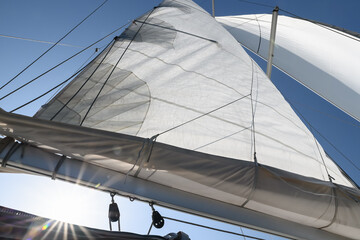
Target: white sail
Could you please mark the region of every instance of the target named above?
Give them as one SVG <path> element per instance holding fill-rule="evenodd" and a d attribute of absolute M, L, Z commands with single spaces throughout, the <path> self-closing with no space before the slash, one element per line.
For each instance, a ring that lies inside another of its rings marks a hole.
<path fill-rule="evenodd" d="M 74 80 L 32 118 L 0 112 L 1 133 L 31 144 L 24 152 L 38 154 L 38 148 L 70 157 L 62 168 L 55 170 L 57 155 L 32 162 L 27 158 L 15 157 L 12 161 L 13 166 L 26 165 L 48 173 L 53 171 L 66 179 L 78 178 L 87 183 L 100 183 L 105 187 L 149 197 L 181 209 L 185 208 L 215 218 L 238 222 L 239 216 L 231 216 L 233 208 L 247 211 L 254 216 L 268 217 L 300 226 L 308 226 L 314 230 L 314 235 L 299 232 L 297 236 L 316 236 L 318 231 L 334 239 L 339 235 L 350 238 L 355 238 L 360 235 L 358 203 L 360 193 L 326 155 L 311 133 L 296 115 L 272 83 L 226 30 L 197 5 L 190 1 L 164 1 L 161 5 L 138 19 L 106 49 Z M 204 208 L 200 204 L 190 205 L 163 194 L 163 189 L 180 195 L 179 199 L 203 199 L 219 209 L 225 208 L 228 213 Z M 293 230 L 265 224 L 260 228 L 291 235 Z M 85 162 L 86 167 L 76 168 L 79 162 Z M 161 194 L 148 193 L 150 189 Z M 115 179 L 108 179 L 111 173 Z"/>
<path fill-rule="evenodd" d="M 360 101 L 360 83 L 357 78 L 360 74 L 360 59 L 357 57 L 360 53 L 360 38 L 322 24 L 285 16 L 278 16 L 273 64 L 310 89 L 360 122 L 360 108 L 357 106 Z M 258 15 L 246 15 L 219 17 L 217 19 L 240 43 L 267 60 L 268 55 L 270 31 L 272 18 L 270 14 L 260 14 Z"/>

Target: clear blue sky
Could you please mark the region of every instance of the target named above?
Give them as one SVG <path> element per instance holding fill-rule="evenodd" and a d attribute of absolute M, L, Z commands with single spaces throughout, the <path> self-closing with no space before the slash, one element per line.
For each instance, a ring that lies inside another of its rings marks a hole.
<path fill-rule="evenodd" d="M 55 216 L 66 219 L 69 215 L 73 215 L 73 222 L 89 226 L 108 229 L 107 210 L 110 197 L 106 194 L 48 180 L 36 179 L 29 181 L 27 177 L 0 175 L 0 205 L 11 207 L 50 217 Z M 360 168 L 360 124 L 277 70 L 273 70 L 272 79 L 281 92 L 294 104 L 314 127 L 354 163 L 356 168 L 318 134 L 316 137 L 331 157 L 360 185 L 360 172 L 356 167 Z M 59 1 L 37 0 L 33 1 L 23 0 L 0 0 L 0 34 L 10 36 L 46 41 L 55 42 L 104 1 L 97 0 L 65 0 Z M 0 91 L 0 97 L 41 73 L 117 28 L 141 15 L 160 2 L 148 0 L 109 0 L 103 7 L 62 42 L 73 46 L 58 46 L 7 87 Z M 360 33 L 359 15 L 360 1 L 356 0 L 290 0 L 254 0 L 254 2 L 279 7 L 302 17 L 339 26 Z M 49 44 L 2 37 L 0 35 L 0 85 L 8 81 L 49 47 Z M 19 93 L 0 101 L 0 107 L 8 111 L 32 99 L 73 74 L 94 52 L 96 48 L 101 48 L 112 39 L 108 38 L 74 60 L 29 86 Z M 146 233 L 150 223 L 150 207 L 136 202 L 130 203 L 127 199 L 117 198 L 121 209 L 123 230 Z M 216 0 L 216 16 L 261 13 L 272 13 L 272 8 L 247 3 L 240 0 Z M 164 230 L 152 232 L 161 235 L 182 230 L 190 234 L 193 239 L 216 239 L 242 239 L 210 231 L 167 222 Z M 165 215 L 202 223 L 241 233 L 239 228 L 162 209 Z M 70 205 L 77 204 L 81 214 L 71 214 L 76 211 L 69 206 L 68 211 L 56 211 L 52 205 L 60 200 Z M 32 115 L 52 94 L 17 112 L 21 114 Z M 207 11 L 211 11 L 211 0 L 195 1 Z M 65 197 L 64 192 L 72 194 L 73 198 Z M 248 230 L 244 230 L 246 234 L 252 234 Z"/>

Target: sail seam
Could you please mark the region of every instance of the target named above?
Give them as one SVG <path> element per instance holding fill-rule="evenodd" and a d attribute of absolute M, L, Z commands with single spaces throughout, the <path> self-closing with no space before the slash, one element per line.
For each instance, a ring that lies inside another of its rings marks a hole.
<path fill-rule="evenodd" d="M 169 129 L 162 132 L 157 135 L 161 135 L 173 130 L 191 122 L 192 122 L 200 118 L 208 115 L 216 111 L 232 104 L 249 96 L 251 94 L 247 94 L 249 95 L 246 95 L 228 103 L 210 111 L 192 119 L 182 123 Z"/>
<path fill-rule="evenodd" d="M 253 154 L 254 166 L 255 171 L 254 172 L 253 184 L 252 185 L 251 190 L 246 200 L 241 206 L 244 207 L 252 198 L 256 189 L 257 184 L 258 170 L 259 165 L 256 156 L 256 148 L 255 141 L 256 143 L 255 136 L 255 114 L 253 100 L 253 93 L 254 73 L 254 63 L 252 59 L 251 60 L 251 65 L 252 75 L 250 92 L 251 108 L 251 115 L 252 119 L 251 130 L 251 153 Z"/>
<path fill-rule="evenodd" d="M 260 24 L 256 15 L 255 14 L 255 18 L 258 24 L 259 30 L 259 41 L 257 51 L 258 54 L 260 49 L 262 37 L 261 27 Z"/>
<path fill-rule="evenodd" d="M 111 50 L 115 43 L 115 40 L 114 40 L 110 42 L 107 47 L 110 46 L 109 50 L 107 51 L 105 55 L 101 61 L 92 73 L 87 79 L 81 86 L 73 96 L 60 108 L 50 120 L 52 120 L 65 108 L 80 91 L 90 79 L 97 70 L 102 63 L 105 59 Z"/>
<path fill-rule="evenodd" d="M 133 21 L 136 22 L 148 25 L 157 27 L 165 29 L 170 30 L 181 33 L 191 36 L 199 38 L 204 40 L 209 41 L 213 43 L 219 43 L 215 40 L 214 40 L 197 35 L 191 33 L 176 29 L 162 26 L 156 24 L 148 23 L 142 21 L 136 20 Z"/>
<path fill-rule="evenodd" d="M 97 99 L 102 91 L 105 85 L 106 85 L 112 74 L 123 57 L 127 51 L 131 44 L 142 28 L 146 21 L 154 11 L 157 8 L 153 8 L 151 12 L 148 15 L 144 21 L 144 22 L 139 28 L 123 52 L 107 78 L 101 88 L 93 101 L 93 102 L 86 113 L 80 124 L 81 127 L 86 118 L 92 107 L 95 103 Z M 114 42 L 115 44 L 115 41 Z"/>
<path fill-rule="evenodd" d="M 334 200 L 335 206 L 334 205 L 335 209 L 334 214 L 332 219 L 330 223 L 324 226 L 319 228 L 320 229 L 324 229 L 331 226 L 335 221 L 337 216 L 338 210 L 338 201 L 336 191 L 336 184 L 335 187 L 332 188 L 332 192 L 333 192 L 332 196 Z"/>
<path fill-rule="evenodd" d="M 194 149 L 193 150 L 195 151 L 210 145 L 220 141 L 226 139 L 235 135 L 251 128 L 251 126 L 244 128 L 229 135 L 223 137 L 211 142 L 201 146 Z"/>
<path fill-rule="evenodd" d="M 333 144 L 324 136 L 315 128 L 310 124 L 307 120 L 293 104 L 287 99 L 286 99 L 287 101 L 292 107 L 303 119 L 308 126 L 315 131 L 328 143 L 340 154 L 350 163 L 358 170 L 360 171 L 360 168 L 355 165 L 353 161 L 349 158 Z"/>
<path fill-rule="evenodd" d="M 183 2 L 175 0 L 171 0 L 171 1 L 176 2 L 180 4 L 188 7 L 198 11 L 199 12 L 203 13 L 208 15 L 209 13 L 200 9 L 194 7 L 194 6 L 187 4 L 186 4 Z M 160 6 L 163 7 L 168 7 L 166 6 Z"/>
<path fill-rule="evenodd" d="M 194 71 L 186 69 L 180 65 L 178 64 L 167 62 L 164 60 L 158 57 L 152 56 L 150 56 L 144 53 L 137 50 L 131 49 L 129 47 L 128 51 L 131 51 L 136 52 L 145 56 L 152 59 L 156 59 L 162 62 L 167 65 L 176 66 L 180 68 L 182 70 L 189 73 L 193 73 L 203 77 L 207 79 L 211 80 L 232 90 L 238 94 L 242 96 L 244 96 L 245 95 L 239 92 L 239 91 L 232 87 L 228 86 L 228 85 L 213 78 L 205 75 L 201 73 Z"/>

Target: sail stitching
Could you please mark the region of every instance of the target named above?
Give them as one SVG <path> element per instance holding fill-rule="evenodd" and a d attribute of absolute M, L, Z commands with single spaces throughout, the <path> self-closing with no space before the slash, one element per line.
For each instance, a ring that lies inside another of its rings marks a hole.
<path fill-rule="evenodd" d="M 286 99 L 288 102 L 299 115 L 303 118 L 305 122 L 311 129 L 315 131 L 327 142 L 340 154 L 350 163 L 358 170 L 360 170 L 360 168 L 356 166 L 350 158 L 349 158 L 337 148 L 336 148 L 334 144 L 333 144 L 324 136 L 315 128 L 310 124 L 307 120 L 293 104 L 287 99 Z"/>
<path fill-rule="evenodd" d="M 99 64 L 87 79 L 77 91 L 64 105 L 60 108 L 50 120 L 52 120 L 66 107 L 69 103 L 80 91 L 90 79 L 97 70 L 111 50 L 115 43 L 114 39 L 113 41 L 110 42 L 108 46 L 110 46 L 109 50 L 108 50 Z"/>
<path fill-rule="evenodd" d="M 300 191 L 304 193 L 305 193 L 317 196 L 334 197 L 334 195 L 332 194 L 327 194 L 311 192 L 303 189 L 290 183 L 283 178 L 282 176 L 271 170 L 269 170 L 271 169 L 265 166 L 267 165 L 261 165 L 261 167 L 262 167 L 268 171 L 279 179 L 287 185 Z"/>
<path fill-rule="evenodd" d="M 96 101 L 98 97 L 114 71 L 121 60 L 125 54 L 127 50 L 130 46 L 131 44 L 142 28 L 146 21 L 154 11 L 157 8 L 154 8 L 148 15 L 137 31 L 134 35 L 133 37 L 123 52 L 107 78 L 96 96 L 93 102 L 86 113 L 80 124 L 81 127 L 86 118 L 92 107 Z M 115 44 L 115 41 L 114 42 Z"/>
<path fill-rule="evenodd" d="M 169 129 L 162 132 L 157 135 L 161 135 L 171 131 L 184 125 L 194 121 L 202 117 L 209 115 L 209 114 L 221 109 L 232 104 L 249 96 L 250 94 L 243 96 L 228 103 L 210 111 L 192 119 L 182 123 Z"/>
<path fill-rule="evenodd" d="M 251 109 L 251 115 L 252 119 L 251 130 L 251 153 L 253 153 L 254 167 L 255 171 L 254 172 L 253 184 L 252 184 L 250 192 L 246 200 L 241 206 L 244 207 L 252 198 L 255 191 L 257 185 L 258 169 L 259 166 L 256 155 L 255 134 L 255 114 L 253 100 L 253 92 L 254 72 L 254 63 L 252 59 L 251 60 L 251 67 L 252 72 L 251 85 L 250 91 Z"/>
<path fill-rule="evenodd" d="M 232 87 L 231 87 L 224 83 L 217 80 L 217 79 L 210 77 L 198 72 L 186 69 L 180 65 L 178 64 L 167 62 L 164 60 L 158 57 L 152 56 L 150 56 L 144 53 L 137 50 L 131 49 L 129 47 L 128 51 L 131 51 L 136 52 L 145 56 L 149 58 L 156 59 L 162 62 L 167 65 L 176 66 L 180 68 L 182 70 L 189 73 L 193 73 L 208 79 L 213 81 L 226 87 L 234 91 L 240 95 L 243 96 L 245 95 L 239 92 L 239 91 Z"/>
<path fill-rule="evenodd" d="M 257 131 L 256 134 L 258 134 L 262 136 L 272 140 L 304 156 L 319 162 L 319 160 L 298 150 L 297 149 L 278 140 L 277 139 Z M 178 106 L 189 110 L 201 113 L 203 112 L 197 111 L 199 110 L 189 108 L 185 106 L 180 105 L 175 103 L 166 101 L 166 100 L 155 97 L 151 97 L 151 99 L 152 99 L 164 102 L 165 103 Z M 231 124 L 242 127 L 242 128 L 246 128 L 246 126 L 241 125 L 237 123 L 226 120 L 213 115 L 209 115 L 207 116 L 212 117 L 228 123 Z M 250 97 L 248 96 L 250 95 L 243 96 L 247 98 Z M 203 113 L 203 115 L 206 115 L 206 113 Z"/>
<path fill-rule="evenodd" d="M 330 223 L 324 226 L 319 228 L 319 229 L 323 229 L 329 227 L 335 222 L 338 212 L 338 201 L 336 191 L 336 190 L 333 186 L 332 191 L 333 195 L 332 195 L 334 200 L 335 206 L 334 205 L 335 209 L 334 214 L 332 219 Z"/>
<path fill-rule="evenodd" d="M 215 143 L 228 138 L 233 136 L 246 130 L 248 130 L 252 127 L 250 126 L 245 128 L 244 128 L 229 135 L 223 137 L 211 142 L 204 145 L 198 147 L 194 149 L 193 150 L 195 151 L 208 146 Z"/>
<path fill-rule="evenodd" d="M 132 93 L 136 93 L 136 91 L 135 90 L 144 86 L 145 85 L 141 85 L 133 89 L 129 88 L 123 88 L 120 90 L 126 90 L 129 92 L 123 95 L 115 101 L 110 103 L 105 106 L 97 111 L 96 112 L 92 112 L 92 114 L 89 114 L 89 118 L 93 117 L 94 115 L 98 114 L 102 111 L 107 110 L 105 109 L 111 105 L 114 105 L 114 102 L 115 102 L 121 99 L 126 97 L 127 96 Z M 150 101 L 148 100 L 141 100 L 143 101 L 133 102 L 133 104 L 142 104 Z M 90 101 L 85 101 L 87 100 L 80 102 L 83 104 Z M 108 95 L 116 95 L 119 93 L 112 93 Z M 145 96 L 147 95 L 142 94 L 138 94 L 138 95 Z M 107 120 L 105 119 L 103 118 L 103 120 Z M 118 88 L 113 88 L 116 89 Z M 110 118 L 112 118 L 111 116 Z"/>
<path fill-rule="evenodd" d="M 252 75 L 250 92 L 251 108 L 252 121 L 251 128 L 251 139 L 252 137 L 251 144 L 251 149 L 253 153 L 254 157 L 254 161 L 257 166 L 258 162 L 257 164 L 256 153 L 256 145 L 255 132 L 256 134 L 255 127 L 255 114 L 253 96 L 253 92 L 254 74 L 254 64 L 252 59 Z"/>
<path fill-rule="evenodd" d="M 181 33 L 191 36 L 195 37 L 212 42 L 213 43 L 218 43 L 217 41 L 207 38 L 194 34 L 180 30 L 176 29 L 163 26 L 155 24 L 143 22 L 144 21 L 134 20 L 134 22 L 136 22 L 148 25 L 157 27 L 165 29 L 170 30 Z"/>
<path fill-rule="evenodd" d="M 255 14 L 255 18 L 258 24 L 259 30 L 259 41 L 257 51 L 258 54 L 260 49 L 262 37 L 261 27 L 260 24 L 256 15 Z"/>
<path fill-rule="evenodd" d="M 207 15 L 209 14 L 208 12 L 204 11 L 201 9 L 196 8 L 192 5 L 186 4 L 183 2 L 175 0 L 171 0 L 171 1 L 176 2 L 180 4 L 188 7 L 198 11 L 199 12 L 203 13 Z M 161 6 L 164 7 L 168 7 L 166 6 Z"/>

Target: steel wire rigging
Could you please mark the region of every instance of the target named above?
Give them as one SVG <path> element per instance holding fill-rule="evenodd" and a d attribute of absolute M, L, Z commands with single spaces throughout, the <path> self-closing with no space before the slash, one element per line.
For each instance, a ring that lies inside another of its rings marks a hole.
<path fill-rule="evenodd" d="M 0 87 L 0 91 L 2 89 L 14 80 L 20 75 L 24 72 L 35 63 L 52 49 L 65 38 L 79 26 L 84 22 L 99 9 L 109 0 L 105 0 L 104 2 L 89 14 L 80 22 L 74 27 L 69 31 L 55 43 L 43 53 L 37 58 L 27 66 L 11 79 L 6 83 Z M 0 100 L 2 100 L 1 98 Z"/>

